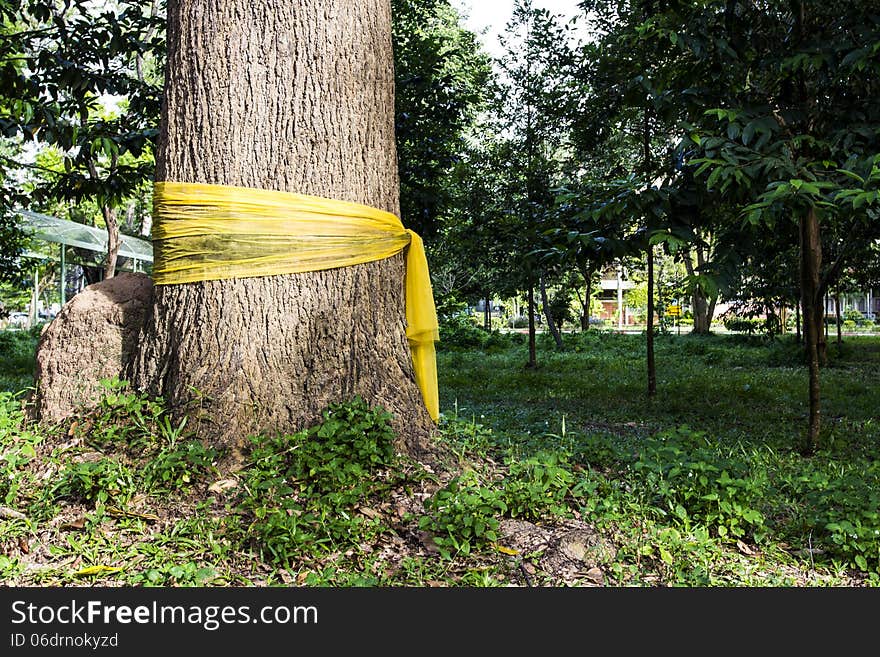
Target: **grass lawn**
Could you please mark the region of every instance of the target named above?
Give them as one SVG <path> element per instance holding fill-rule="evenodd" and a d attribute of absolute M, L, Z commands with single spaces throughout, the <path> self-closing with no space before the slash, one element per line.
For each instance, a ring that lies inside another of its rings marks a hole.
<path fill-rule="evenodd" d="M 432 472 L 393 453 L 386 416 L 355 401 L 331 410 L 321 425 L 292 436 L 252 438 L 251 459 L 241 471 L 223 477 L 213 468 L 217 452 L 187 436 L 186 426 L 171 420 L 160 405 L 112 384 L 97 411 L 57 428 L 36 427 L 24 419 L 18 392 L 31 384 L 34 334 L 0 334 L 0 384 L 5 391 L 0 412 L 0 581 L 16 585 L 155 585 L 264 586 L 296 584 L 323 586 L 870 586 L 880 584 L 880 385 L 880 338 L 849 337 L 840 350 L 832 343 L 823 377 L 823 449 L 807 458 L 798 450 L 806 427 L 806 376 L 798 346 L 786 337 L 773 341 L 736 335 L 657 337 L 658 392 L 654 400 L 646 399 L 644 337 L 606 333 L 566 336 L 566 350 L 559 352 L 541 335 L 537 370 L 525 369 L 526 349 L 520 336 L 444 333 L 438 354 L 442 414 L 439 439 L 450 449 L 449 472 Z"/>

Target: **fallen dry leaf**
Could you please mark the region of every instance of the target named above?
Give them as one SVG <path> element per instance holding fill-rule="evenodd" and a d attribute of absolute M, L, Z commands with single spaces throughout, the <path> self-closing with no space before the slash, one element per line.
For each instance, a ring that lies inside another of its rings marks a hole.
<path fill-rule="evenodd" d="M 13 519 L 26 519 L 26 515 L 14 509 L 9 508 L 0 506 L 0 518 Z"/>
<path fill-rule="evenodd" d="M 224 491 L 229 489 L 236 488 L 238 484 L 237 480 L 233 479 L 223 479 L 217 481 L 213 483 L 208 487 L 208 491 L 214 493 L 220 493 Z"/>
<path fill-rule="evenodd" d="M 107 514 L 113 517 L 134 518 L 154 522 L 159 520 L 158 516 L 153 514 L 133 512 L 114 507 L 107 507 Z"/>
<path fill-rule="evenodd" d="M 75 576 L 83 576 L 100 574 L 105 573 L 111 573 L 120 572 L 123 568 L 100 565 L 93 565 L 79 570 L 74 573 Z"/>
<path fill-rule="evenodd" d="M 69 523 L 66 523 L 60 526 L 61 530 L 73 529 L 74 530 L 81 530 L 85 528 L 86 523 L 86 519 L 84 517 L 80 517 Z"/>

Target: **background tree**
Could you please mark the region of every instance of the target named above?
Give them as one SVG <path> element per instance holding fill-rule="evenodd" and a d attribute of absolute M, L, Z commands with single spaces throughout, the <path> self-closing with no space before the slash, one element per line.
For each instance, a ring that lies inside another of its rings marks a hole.
<path fill-rule="evenodd" d="M 878 128 L 880 121 L 877 99 L 880 92 L 880 17 L 865 12 L 862 3 L 847 3 L 833 7 L 807 0 L 771 3 L 760 8 L 746 2 L 709 2 L 688 16 L 681 24 L 690 53 L 696 60 L 723 72 L 727 92 L 718 104 L 707 111 L 693 140 L 702 148 L 697 174 L 703 174 L 707 187 L 737 193 L 746 188 L 755 201 L 744 209 L 748 222 L 775 221 L 781 213 L 797 223 L 799 230 L 801 299 L 810 376 L 809 388 L 810 412 L 804 450 L 812 452 L 820 445 L 820 366 L 824 362 L 823 299 L 851 253 L 869 243 L 876 230 Z M 826 260 L 834 233 L 849 237 L 831 260 Z"/>
<path fill-rule="evenodd" d="M 560 158 L 566 137 L 573 61 L 571 28 L 546 10 L 534 7 L 530 0 L 517 0 L 514 4 L 512 17 L 501 38 L 504 53 L 498 62 L 501 84 L 497 105 L 498 129 L 507 138 L 508 211 L 518 218 L 517 242 L 514 246 L 522 273 L 521 288 L 527 291 L 529 334 L 528 367 L 536 367 L 535 291 L 537 286 L 545 298 L 547 284 L 538 262 L 542 233 L 549 228 L 546 215 L 553 202 L 553 189 L 559 184 Z M 559 345 L 558 332 L 549 314 L 547 319 Z"/>
<path fill-rule="evenodd" d="M 445 0 L 392 0 L 394 58 L 396 86 L 395 103 L 395 128 L 399 163 L 401 210 L 405 224 L 420 233 L 429 244 L 440 228 L 441 216 L 452 208 L 452 194 L 449 183 L 450 172 L 466 150 L 465 134 L 487 102 L 487 89 L 492 72 L 489 57 L 481 48 L 474 34 L 461 26 L 459 13 Z"/>
<path fill-rule="evenodd" d="M 115 272 L 119 243 L 120 218 L 117 212 L 124 200 L 138 194 L 145 183 L 153 178 L 153 159 L 150 153 L 157 131 L 161 77 L 155 74 L 164 57 L 163 4 L 156 0 L 146 7 L 142 3 L 125 0 L 99 7 L 85 0 L 74 0 L 61 4 L 48 0 L 34 0 L 28 3 L 8 1 L 0 5 L 6 27 L 0 35 L 0 130 L 5 137 L 54 147 L 61 153 L 64 166 L 57 171 L 43 168 L 43 183 L 34 190 L 36 203 L 52 199 L 79 202 L 88 198 L 97 201 L 109 236 L 104 276 L 112 277 Z M 22 159 L 6 157 L 3 166 L 16 169 L 33 164 Z M 108 113 L 106 108 L 112 99 L 122 99 L 117 109 Z"/>

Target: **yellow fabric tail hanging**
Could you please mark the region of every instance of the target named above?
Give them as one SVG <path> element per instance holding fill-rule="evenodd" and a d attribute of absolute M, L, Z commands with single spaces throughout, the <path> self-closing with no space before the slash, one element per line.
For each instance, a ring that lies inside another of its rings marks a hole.
<path fill-rule="evenodd" d="M 427 261 L 422 240 L 417 234 L 404 228 L 399 218 L 393 214 L 364 205 L 293 193 L 230 186 L 157 181 L 154 186 L 154 214 L 153 233 L 154 255 L 153 277 L 155 285 L 161 285 L 307 272 L 355 265 L 388 258 L 407 248 L 405 292 L 406 300 L 407 337 L 411 348 L 416 380 L 429 414 L 436 423 L 439 417 L 439 397 L 434 343 L 440 338 Z"/>

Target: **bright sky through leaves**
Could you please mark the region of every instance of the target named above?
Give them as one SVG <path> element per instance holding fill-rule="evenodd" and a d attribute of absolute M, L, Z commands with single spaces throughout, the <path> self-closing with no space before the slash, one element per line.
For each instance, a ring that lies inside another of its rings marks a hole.
<path fill-rule="evenodd" d="M 452 0 L 452 4 L 461 12 L 464 18 L 464 25 L 478 35 L 489 53 L 494 56 L 501 56 L 501 48 L 496 37 L 503 32 L 506 24 L 510 20 L 515 0 Z M 560 14 L 569 19 L 580 12 L 577 6 L 577 0 L 533 0 L 533 6 L 546 9 L 555 14 Z"/>

